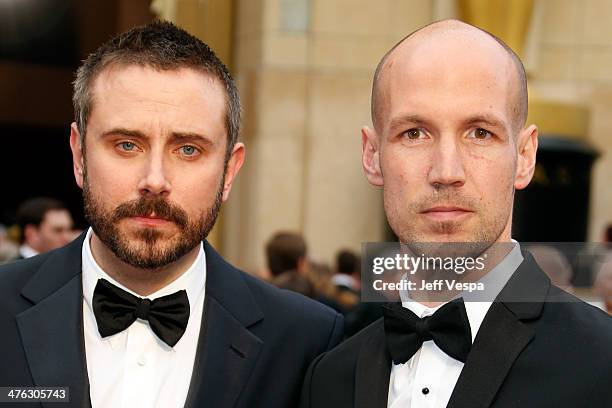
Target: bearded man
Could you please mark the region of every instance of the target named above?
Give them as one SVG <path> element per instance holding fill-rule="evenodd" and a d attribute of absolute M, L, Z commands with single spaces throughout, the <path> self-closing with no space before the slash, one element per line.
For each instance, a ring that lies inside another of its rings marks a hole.
<path fill-rule="evenodd" d="M 204 43 L 169 23 L 158 22 L 126 32 L 110 40 L 87 58 L 77 72 L 74 87 L 75 122 L 71 126 L 70 144 L 76 181 L 82 189 L 86 216 L 92 228 L 64 248 L 3 267 L 0 273 L 0 386 L 68 386 L 70 407 L 295 407 L 304 374 L 311 360 L 340 341 L 343 327 L 341 315 L 313 301 L 272 287 L 232 267 L 205 241 L 244 161 L 246 147 L 237 141 L 240 121 L 240 104 L 236 87 L 225 66 Z"/>

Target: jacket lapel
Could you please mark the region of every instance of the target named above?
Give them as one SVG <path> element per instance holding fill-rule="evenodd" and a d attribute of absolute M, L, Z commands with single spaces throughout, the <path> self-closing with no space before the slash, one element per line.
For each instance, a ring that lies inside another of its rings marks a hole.
<path fill-rule="evenodd" d="M 550 281 L 539 268 L 529 253 L 523 253 L 524 260 L 497 298 L 492 304 L 478 332 L 467 360 L 451 396 L 448 408 L 468 408 L 489 407 L 516 359 L 535 334 L 534 329 L 524 321 L 537 319 L 541 313 L 544 301 L 550 287 Z"/>
<path fill-rule="evenodd" d="M 204 311 L 195 364 L 186 406 L 191 407 L 211 406 L 223 408 L 235 405 L 248 379 L 263 345 L 263 341 L 247 329 L 263 319 L 263 314 L 253 298 L 250 290 L 240 272 L 224 261 L 206 241 L 205 244 L 207 274 Z"/>
<path fill-rule="evenodd" d="M 70 395 L 70 407 L 81 407 L 89 405 L 89 397 L 83 334 L 81 265 L 81 251 L 84 235 L 67 246 L 51 254 L 24 288 L 21 295 L 33 303 L 32 307 L 19 314 L 16 318 L 27 360 L 34 382 L 36 386 L 68 386 Z M 56 406 L 51 403 L 43 403 L 43 406 Z"/>
<path fill-rule="evenodd" d="M 372 332 L 370 336 L 361 347 L 356 365 L 355 378 L 355 408 L 382 408 L 387 407 L 389 383 L 392 361 L 387 349 L 386 345 L 383 320 L 381 319 L 373 323 Z"/>

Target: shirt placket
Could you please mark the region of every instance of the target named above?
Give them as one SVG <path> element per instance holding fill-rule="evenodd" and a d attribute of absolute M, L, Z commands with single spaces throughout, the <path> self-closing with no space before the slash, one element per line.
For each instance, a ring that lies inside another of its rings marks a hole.
<path fill-rule="evenodd" d="M 123 408 L 142 407 L 154 407 L 155 401 L 150 398 L 158 393 L 155 392 L 156 383 L 154 378 L 155 372 L 153 354 L 151 351 L 151 335 L 149 325 L 145 322 L 137 321 L 129 327 L 125 357 L 123 404 Z"/>
<path fill-rule="evenodd" d="M 436 347 L 434 341 L 430 340 L 424 342 L 418 352 L 419 356 L 415 363 L 415 375 L 413 380 L 411 396 L 411 407 L 428 408 L 432 408 L 436 407 L 435 381 L 438 371 L 437 369 L 440 364 L 439 360 L 436 356 Z M 432 314 L 431 310 L 426 310 L 418 317 L 422 318 Z"/>

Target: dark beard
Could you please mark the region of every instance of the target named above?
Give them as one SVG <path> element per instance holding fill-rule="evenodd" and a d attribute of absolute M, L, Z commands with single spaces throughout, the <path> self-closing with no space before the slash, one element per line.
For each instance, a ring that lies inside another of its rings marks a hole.
<path fill-rule="evenodd" d="M 160 196 L 149 197 L 145 196 L 138 199 L 123 203 L 112 211 L 106 211 L 99 200 L 95 199 L 85 176 L 83 189 L 84 211 L 87 220 L 102 243 L 112 251 L 116 257 L 131 266 L 142 269 L 158 269 L 178 260 L 196 247 L 207 237 L 215 223 L 222 201 L 224 179 L 216 195 L 214 203 L 197 220 L 191 220 L 183 209 L 170 203 Z M 121 235 L 117 225 L 123 218 L 149 215 L 153 212 L 157 216 L 174 222 L 179 230 L 177 238 L 162 242 L 160 232 L 152 228 L 142 228 L 137 235 L 138 242 Z"/>

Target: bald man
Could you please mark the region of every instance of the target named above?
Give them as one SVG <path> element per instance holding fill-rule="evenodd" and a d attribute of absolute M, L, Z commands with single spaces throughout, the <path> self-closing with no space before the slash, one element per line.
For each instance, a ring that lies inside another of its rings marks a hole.
<path fill-rule="evenodd" d="M 416 296 L 385 308 L 384 317 L 313 362 L 306 377 L 302 393 L 302 408 L 463 407 L 612 407 L 612 323 L 610 317 L 555 287 L 527 253 L 523 253 L 511 234 L 514 191 L 527 187 L 533 175 L 537 148 L 537 127 L 525 125 L 527 114 L 527 91 L 524 67 L 514 52 L 498 38 L 462 22 L 450 20 L 431 24 L 406 37 L 384 56 L 375 73 L 372 95 L 372 127 L 362 129 L 363 167 L 368 182 L 383 189 L 384 207 L 390 225 L 401 242 L 412 246 L 424 242 L 480 242 L 482 250 L 505 244 L 511 248 L 488 269 L 487 276 L 506 276 L 491 301 L 443 300 Z"/>

